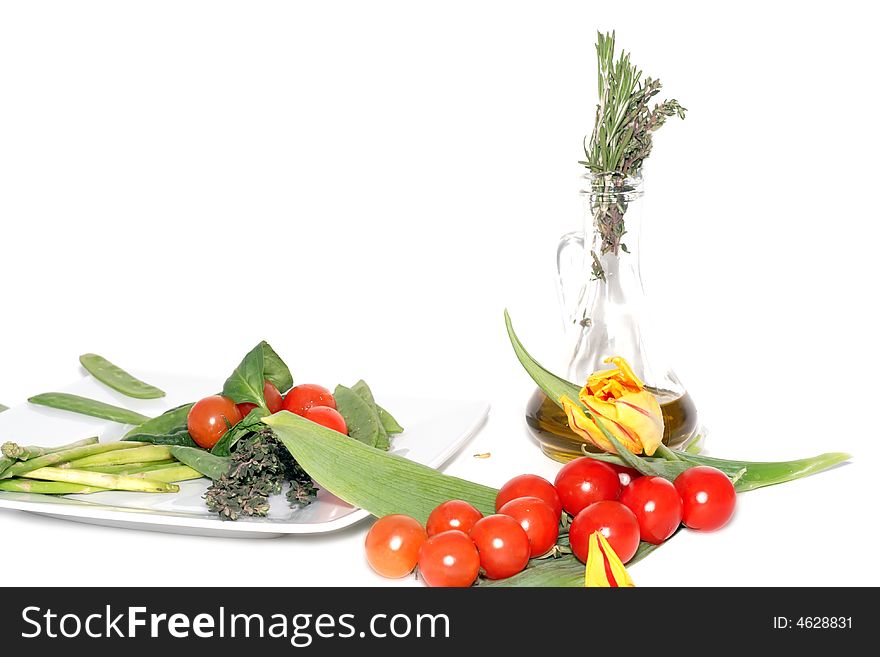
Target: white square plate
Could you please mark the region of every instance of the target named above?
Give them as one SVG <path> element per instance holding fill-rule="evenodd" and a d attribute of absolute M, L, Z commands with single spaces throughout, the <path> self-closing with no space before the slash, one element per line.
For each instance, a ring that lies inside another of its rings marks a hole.
<path fill-rule="evenodd" d="M 0 508 L 15 509 L 80 522 L 110 526 L 212 536 L 275 537 L 290 534 L 326 533 L 346 527 L 367 517 L 367 512 L 349 505 L 322 489 L 315 502 L 303 508 L 291 509 L 283 495 L 272 498 L 269 517 L 224 521 L 206 508 L 202 497 L 209 484 L 203 479 L 181 483 L 179 494 L 158 494 L 109 491 L 87 495 L 54 496 L 0 491 Z M 484 401 L 425 400 L 376 394 L 378 401 L 392 412 L 407 430 L 393 439 L 391 452 L 437 469 L 447 463 L 464 444 L 479 431 L 488 416 L 489 404 Z M 102 441 L 118 440 L 130 427 L 67 412 L 26 404 L 0 413 L 0 443 L 10 440 L 23 444 L 46 446 L 60 445 L 91 436 L 99 436 Z M 89 377 L 60 390 L 123 406 L 153 416 L 177 405 L 198 399 L 218 388 L 218 382 L 176 375 L 132 373 L 164 389 L 168 396 L 158 400 L 134 400 L 116 393 Z"/>

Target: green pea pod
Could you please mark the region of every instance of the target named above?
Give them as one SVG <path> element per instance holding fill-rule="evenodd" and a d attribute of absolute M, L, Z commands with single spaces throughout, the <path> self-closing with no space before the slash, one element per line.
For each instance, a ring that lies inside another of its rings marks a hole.
<path fill-rule="evenodd" d="M 135 427 L 125 434 L 122 439 L 149 442 L 155 442 L 147 439 L 149 437 L 165 436 L 187 430 L 187 420 L 189 412 L 194 404 L 190 403 L 169 410 L 155 418 L 149 419 Z"/>
<path fill-rule="evenodd" d="M 122 440 L 127 441 L 135 441 L 159 445 L 173 446 L 177 445 L 181 446 L 198 447 L 187 429 L 183 429 L 171 433 L 160 435 L 135 434 Z"/>
<path fill-rule="evenodd" d="M 228 473 L 230 467 L 231 459 L 227 457 L 221 457 L 201 449 L 181 446 L 175 446 L 170 449 L 173 456 L 182 463 L 190 467 L 203 475 L 213 480 L 219 480 L 222 475 Z"/>
<path fill-rule="evenodd" d="M 80 356 L 80 363 L 92 376 L 109 387 L 127 396 L 140 399 L 153 399 L 165 396 L 165 392 L 158 388 L 142 381 L 133 376 L 99 355 L 88 353 Z"/>
<path fill-rule="evenodd" d="M 134 411 L 91 399 L 67 393 L 51 392 L 42 394 L 29 398 L 30 403 L 108 420 L 124 424 L 139 425 L 150 419 L 149 417 Z"/>

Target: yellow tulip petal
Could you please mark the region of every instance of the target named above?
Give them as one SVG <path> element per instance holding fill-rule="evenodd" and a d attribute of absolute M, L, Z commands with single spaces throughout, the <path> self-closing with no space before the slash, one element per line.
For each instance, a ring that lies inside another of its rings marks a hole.
<path fill-rule="evenodd" d="M 637 393 L 629 393 L 624 395 L 615 402 L 616 421 L 637 435 L 644 451 L 648 456 L 652 456 L 661 443 L 663 437 L 664 423 L 661 408 L 656 398 L 649 391 L 642 391 Z"/>
<path fill-rule="evenodd" d="M 596 531 L 591 534 L 588 545 L 588 554 L 585 572 L 585 587 L 635 587 L 634 583 L 623 564 L 600 531 Z"/>
<path fill-rule="evenodd" d="M 628 362 L 623 357 L 612 357 L 605 360 L 605 362 L 614 364 L 619 370 L 624 380 L 640 389 L 644 389 L 644 384 L 634 372 Z"/>
<path fill-rule="evenodd" d="M 592 397 L 582 397 L 582 401 L 592 415 L 602 422 L 602 426 L 612 434 L 629 451 L 635 454 L 642 454 L 643 446 L 638 434 L 620 420 L 620 414 L 616 401 L 605 401 Z M 613 446 L 596 425 L 592 423 L 597 433 L 598 440 L 592 441 L 608 452 L 617 453 Z"/>
<path fill-rule="evenodd" d="M 569 426 L 575 433 L 604 451 L 609 451 L 613 453 L 613 446 L 607 439 L 592 419 L 587 417 L 582 408 L 568 397 L 564 396 L 560 398 L 560 402 L 567 416 Z"/>

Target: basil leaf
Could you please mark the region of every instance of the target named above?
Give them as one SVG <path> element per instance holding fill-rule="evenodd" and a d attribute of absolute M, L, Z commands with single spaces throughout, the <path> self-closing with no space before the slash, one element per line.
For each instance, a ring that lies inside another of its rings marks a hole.
<path fill-rule="evenodd" d="M 382 428 L 387 435 L 392 435 L 404 432 L 404 429 L 395 419 L 390 413 L 376 403 L 371 390 L 364 380 L 362 379 L 353 385 L 351 389 L 364 399 L 367 402 L 373 406 L 377 412 Z"/>
<path fill-rule="evenodd" d="M 219 456 L 229 456 L 234 445 L 239 440 L 248 434 L 253 432 L 263 426 L 261 422 L 263 418 L 269 415 L 268 410 L 258 407 L 251 410 L 248 415 L 234 426 L 230 427 L 210 451 L 213 454 Z"/>
<path fill-rule="evenodd" d="M 263 355 L 263 374 L 264 378 L 272 383 L 282 394 L 289 390 L 293 385 L 293 377 L 288 367 L 269 344 L 265 340 L 261 343 Z"/>
<path fill-rule="evenodd" d="M 349 432 L 349 436 L 360 442 L 373 447 L 379 447 L 381 440 L 380 424 L 376 410 L 360 396 L 351 389 L 338 384 L 334 392 L 334 397 L 337 406 L 337 410 L 344 418 Z M 386 437 L 386 446 L 380 449 L 387 449 L 387 434 Z"/>
<path fill-rule="evenodd" d="M 379 435 L 375 447 L 387 451 L 390 447 L 390 440 L 389 435 L 381 420 L 378 406 L 375 402 L 372 392 L 364 380 L 360 380 L 350 389 L 363 399 L 374 412 L 378 423 Z"/>
<path fill-rule="evenodd" d="M 261 343 L 248 353 L 224 384 L 222 394 L 236 403 L 252 403 L 265 408 L 266 404 L 263 391 L 264 383 L 264 373 L 263 344 Z"/>

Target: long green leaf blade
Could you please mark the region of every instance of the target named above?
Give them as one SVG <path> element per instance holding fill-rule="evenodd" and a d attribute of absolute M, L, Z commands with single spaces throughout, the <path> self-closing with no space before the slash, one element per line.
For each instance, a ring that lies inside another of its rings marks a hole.
<path fill-rule="evenodd" d="M 461 499 L 470 503 L 485 514 L 493 514 L 497 490 L 486 486 L 443 474 L 433 469 L 341 436 L 336 432 L 284 411 L 264 419 L 303 469 L 322 487 L 350 504 L 364 509 L 378 517 L 395 513 L 406 514 L 425 524 L 431 511 L 441 503 L 453 499 Z"/>

